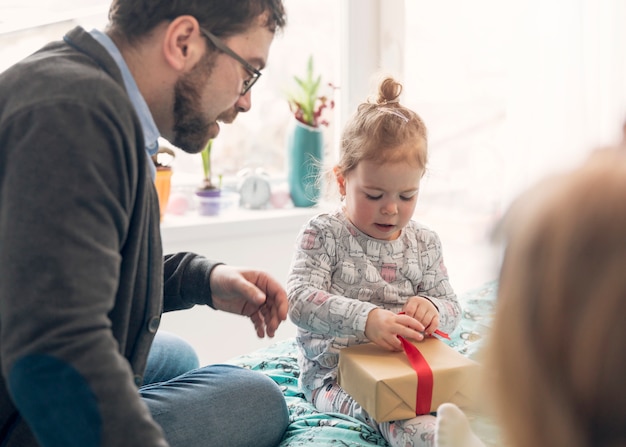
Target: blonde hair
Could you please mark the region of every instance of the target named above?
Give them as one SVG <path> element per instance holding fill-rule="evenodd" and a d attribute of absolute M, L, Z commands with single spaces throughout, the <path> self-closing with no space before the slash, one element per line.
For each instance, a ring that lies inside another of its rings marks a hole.
<path fill-rule="evenodd" d="M 353 170 L 361 160 L 384 161 L 406 161 L 424 170 L 427 162 L 427 132 L 426 127 L 420 117 L 413 111 L 399 103 L 399 98 L 402 91 L 402 85 L 391 77 L 386 77 L 379 83 L 377 97 L 374 101 L 369 100 L 359 105 L 356 112 L 346 124 L 342 135 L 340 160 L 337 164 L 337 169 L 344 175 Z M 409 150 L 397 151 L 400 146 L 409 147 Z"/>
<path fill-rule="evenodd" d="M 510 209 L 502 227 L 508 243 L 500 273 L 497 307 L 487 360 L 488 368 L 493 374 L 495 404 L 505 433 L 514 447 L 541 446 L 596 447 L 626 446 L 626 388 L 623 377 L 626 370 L 626 325 L 623 321 L 626 314 L 626 155 L 621 151 L 605 149 L 595 152 L 582 167 L 546 180 L 524 195 Z"/>

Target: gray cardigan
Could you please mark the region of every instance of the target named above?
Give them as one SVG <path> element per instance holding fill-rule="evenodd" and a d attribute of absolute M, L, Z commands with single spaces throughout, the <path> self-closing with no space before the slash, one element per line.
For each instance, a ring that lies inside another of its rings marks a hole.
<path fill-rule="evenodd" d="M 163 257 L 160 236 L 158 202 L 149 169 L 140 122 L 126 93 L 119 69 L 106 50 L 81 28 L 75 28 L 62 41 L 53 43 L 0 74 L 0 359 L 3 373 L 0 383 L 0 445 L 29 447 L 41 444 L 93 446 L 167 446 L 160 429 L 152 419 L 138 393 L 149 349 L 163 312 L 211 303 L 208 278 L 215 263 L 189 252 Z"/>

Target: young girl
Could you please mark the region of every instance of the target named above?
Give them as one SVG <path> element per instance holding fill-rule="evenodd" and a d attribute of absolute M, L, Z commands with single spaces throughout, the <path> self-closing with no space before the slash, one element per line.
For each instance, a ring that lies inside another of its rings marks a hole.
<path fill-rule="evenodd" d="M 342 157 L 333 171 L 343 204 L 335 211 L 313 217 L 300 233 L 287 285 L 291 319 L 299 327 L 297 339 L 300 350 L 301 384 L 306 396 L 322 412 L 340 412 L 357 418 L 376 428 L 392 446 L 433 446 L 435 417 L 427 414 L 407 420 L 378 423 L 336 383 L 339 350 L 350 345 L 373 342 L 391 351 L 402 350 L 398 336 L 418 341 L 438 330 L 452 332 L 461 318 L 461 310 L 448 279 L 438 235 L 428 228 L 412 220 L 427 159 L 427 136 L 424 124 L 418 115 L 398 102 L 402 86 L 392 78 L 386 78 L 380 83 L 377 101 L 362 103 L 345 128 L 342 140 Z"/>

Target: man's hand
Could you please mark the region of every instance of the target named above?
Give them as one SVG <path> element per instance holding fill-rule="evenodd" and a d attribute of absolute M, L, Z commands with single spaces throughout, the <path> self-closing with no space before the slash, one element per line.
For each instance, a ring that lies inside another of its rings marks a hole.
<path fill-rule="evenodd" d="M 274 278 L 262 271 L 234 267 L 226 265 L 218 265 L 211 271 L 210 282 L 213 305 L 216 309 L 249 317 L 254 324 L 258 337 L 263 338 L 266 334 L 272 338 L 280 323 L 287 318 L 288 302 L 285 290 Z"/>

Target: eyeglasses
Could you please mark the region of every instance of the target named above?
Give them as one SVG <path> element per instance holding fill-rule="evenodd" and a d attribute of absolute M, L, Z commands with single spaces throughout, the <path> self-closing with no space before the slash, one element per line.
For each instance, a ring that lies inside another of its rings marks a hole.
<path fill-rule="evenodd" d="M 239 95 L 244 96 L 256 82 L 262 74 L 261 72 L 232 50 L 220 39 L 206 29 L 200 28 L 200 30 L 213 44 L 216 48 L 230 56 L 241 64 L 250 75 L 250 79 L 244 80 L 242 91 Z"/>

